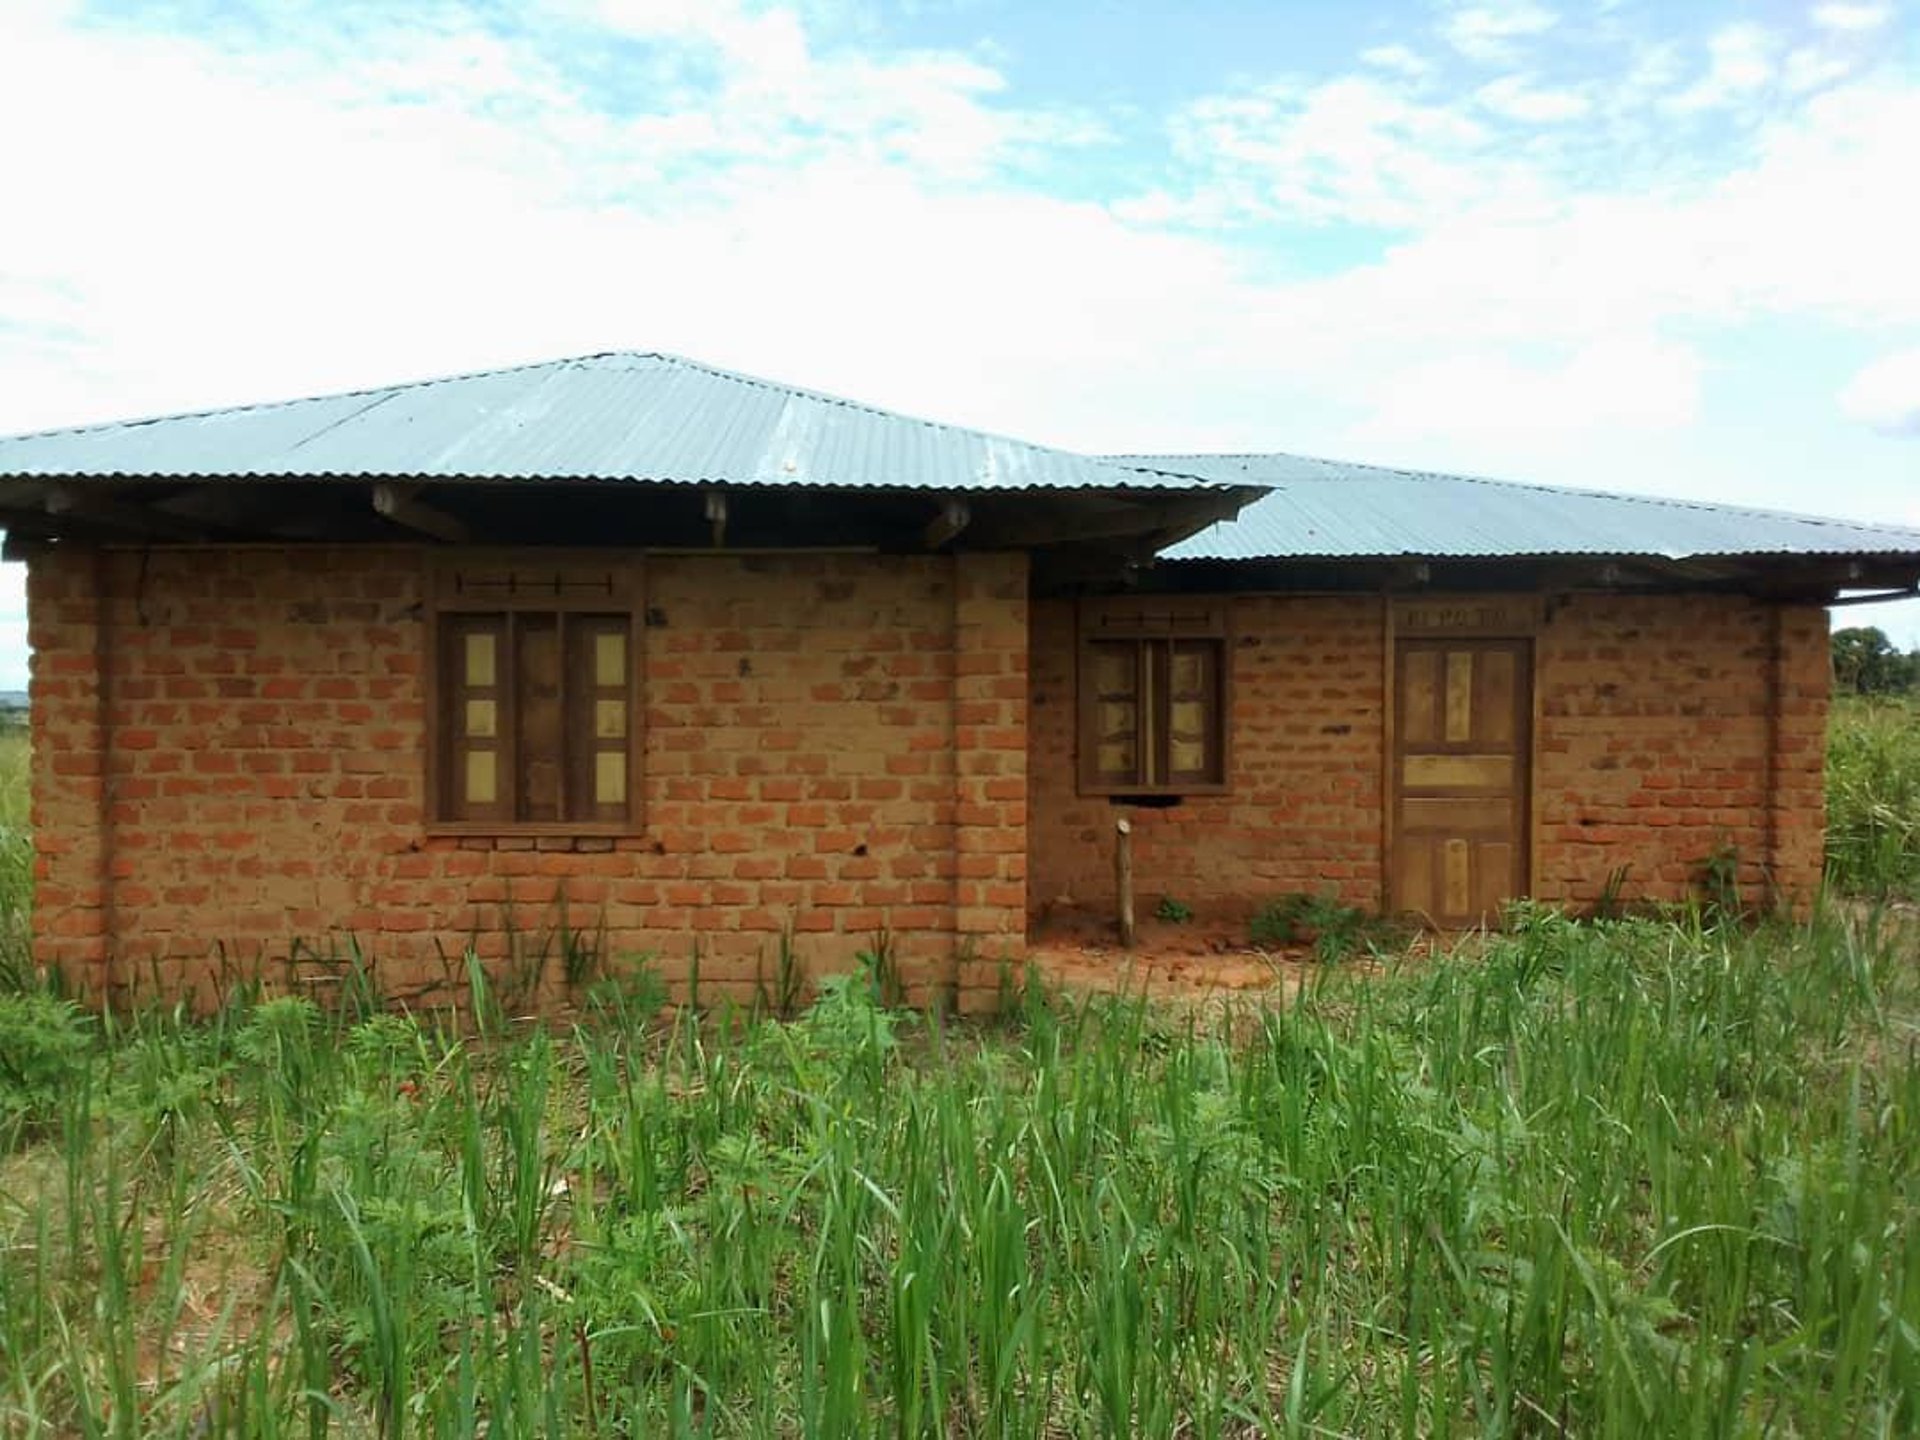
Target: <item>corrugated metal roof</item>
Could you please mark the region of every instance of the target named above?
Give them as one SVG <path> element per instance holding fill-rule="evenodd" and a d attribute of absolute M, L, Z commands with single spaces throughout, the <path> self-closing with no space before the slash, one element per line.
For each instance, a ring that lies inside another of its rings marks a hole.
<path fill-rule="evenodd" d="M 1920 556 L 1920 530 L 1722 505 L 1400 470 L 1283 454 L 1126 456 L 1114 458 L 1164 473 L 1191 474 L 1218 482 L 1275 487 L 1239 514 L 1161 552 L 1162 561 L 1223 561 L 1289 558 L 1476 558 L 1574 555 L 1678 559 L 1788 554 Z"/>
<path fill-rule="evenodd" d="M 128 422 L 101 424 L 0 439 L 0 477 L 249 479 L 254 478 L 560 479 L 702 484 L 904 488 L 952 491 L 1195 487 L 1193 478 L 1146 472 L 1090 457 L 904 416 L 664 355 L 615 352 L 337 395 Z"/>

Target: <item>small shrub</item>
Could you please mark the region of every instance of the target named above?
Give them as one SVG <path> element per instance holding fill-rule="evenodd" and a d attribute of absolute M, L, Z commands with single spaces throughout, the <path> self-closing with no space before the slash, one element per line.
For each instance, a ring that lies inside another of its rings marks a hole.
<path fill-rule="evenodd" d="M 1697 863 L 1695 882 L 1703 919 L 1709 926 L 1740 923 L 1748 916 L 1741 894 L 1739 878 L 1741 860 L 1738 847 L 1728 841 L 1717 845 Z"/>
<path fill-rule="evenodd" d="M 1263 948 L 1280 948 L 1302 941 L 1306 910 L 1313 904 L 1313 897 L 1303 892 L 1286 895 L 1263 905 L 1252 918 L 1250 932 L 1252 943 Z"/>
<path fill-rule="evenodd" d="M 1613 920 L 1623 918 L 1627 913 L 1627 906 L 1624 898 L 1631 871 L 1631 864 L 1624 864 L 1610 870 L 1600 892 L 1589 909 L 1586 918 L 1594 920 Z"/>
<path fill-rule="evenodd" d="M 628 956 L 617 970 L 602 975 L 586 986 L 585 1009 L 598 1022 L 620 1031 L 633 1032 L 646 1028 L 668 1003 L 668 988 L 654 967 L 650 955 Z"/>
<path fill-rule="evenodd" d="M 1252 943 L 1259 948 L 1278 948 L 1303 944 L 1311 946 L 1317 960 L 1332 964 L 1364 951 L 1402 947 L 1409 937 L 1408 928 L 1398 922 L 1340 902 L 1333 894 L 1313 895 L 1297 891 L 1266 903 L 1254 916 L 1249 927 Z"/>
<path fill-rule="evenodd" d="M 763 979 L 759 986 L 759 998 L 763 1004 L 770 1005 L 773 1013 L 781 1019 L 790 1019 L 796 1012 L 806 981 L 805 971 L 798 949 L 793 922 L 790 918 L 780 931 L 776 949 L 772 993 L 768 995 Z"/>
<path fill-rule="evenodd" d="M 870 971 L 864 974 L 827 976 L 820 982 L 818 997 L 794 1026 L 822 1058 L 831 1062 L 842 1078 L 860 1073 L 876 1082 L 897 1048 L 898 1014 L 882 1002 Z"/>
<path fill-rule="evenodd" d="M 1193 918 L 1193 909 L 1185 903 L 1171 896 L 1165 896 L 1159 901 L 1154 913 L 1156 918 L 1169 923 L 1184 924 Z"/>
<path fill-rule="evenodd" d="M 862 979 L 868 987 L 874 1004 L 884 1007 L 897 1007 L 905 1003 L 905 982 L 900 970 L 893 936 L 883 929 L 875 933 L 870 947 L 859 952 L 856 958 Z"/>
<path fill-rule="evenodd" d="M 303 996 L 281 996 L 263 1001 L 255 1007 L 235 1033 L 234 1042 L 236 1053 L 263 1068 L 287 1075 L 308 1058 L 313 1034 L 321 1019 L 320 1011 L 313 1001 Z"/>
<path fill-rule="evenodd" d="M 90 1022 L 72 1003 L 41 991 L 0 994 L 0 1140 L 11 1140 L 46 1129 L 57 1117 L 62 1098 L 84 1072 L 90 1047 Z"/>

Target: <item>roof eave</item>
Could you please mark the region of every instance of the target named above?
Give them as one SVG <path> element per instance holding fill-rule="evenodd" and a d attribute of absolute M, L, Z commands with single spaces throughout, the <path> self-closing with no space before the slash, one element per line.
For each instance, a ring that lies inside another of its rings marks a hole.
<path fill-rule="evenodd" d="M 666 535 L 671 546 L 706 546 L 715 498 L 732 495 L 733 539 L 759 548 L 845 542 L 891 549 L 1086 549 L 1137 561 L 1237 513 L 1257 491 L 1226 485 L 1134 488 L 1122 471 L 1117 486 L 955 488 L 684 479 L 643 481 L 562 476 L 543 483 L 480 479 L 286 475 L 251 484 L 183 476 L 116 481 L 0 478 L 0 521 L 16 551 L 55 540 L 83 543 L 387 542 L 430 539 L 440 543 L 512 544 L 639 543 L 639 536 Z"/>
<path fill-rule="evenodd" d="M 1506 555 L 1314 555 L 1160 558 L 1156 567 L 1187 589 L 1209 585 L 1224 589 L 1464 590 L 1477 587 L 1617 591 L 1731 591 L 1779 599 L 1827 599 L 1849 591 L 1885 592 L 1892 598 L 1920 590 L 1920 551 L 1817 552 L 1803 551 L 1667 556 L 1633 553 Z"/>

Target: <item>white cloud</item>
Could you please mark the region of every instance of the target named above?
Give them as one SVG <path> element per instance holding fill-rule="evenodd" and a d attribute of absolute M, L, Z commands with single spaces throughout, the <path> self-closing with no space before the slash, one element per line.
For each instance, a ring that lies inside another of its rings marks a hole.
<path fill-rule="evenodd" d="M 1474 96 L 1481 106 L 1505 118 L 1531 124 L 1550 124 L 1576 119 L 1587 114 L 1592 106 L 1586 97 L 1573 90 L 1537 88 L 1523 75 L 1514 74 L 1502 77 L 1480 88 Z"/>
<path fill-rule="evenodd" d="M 1595 341 L 1547 364 L 1523 364 L 1500 352 L 1455 355 L 1419 365 L 1399 374 L 1366 429 L 1383 440 L 1448 438 L 1458 443 L 1473 443 L 1485 433 L 1504 442 L 1625 427 L 1641 433 L 1681 428 L 1697 418 L 1702 363 L 1691 347 L 1650 336 L 1622 336 Z"/>
<path fill-rule="evenodd" d="M 1490 153 L 1492 136 L 1481 121 L 1461 108 L 1421 101 L 1393 82 L 1354 74 L 1305 88 L 1279 84 L 1209 99 L 1192 106 L 1178 121 L 1179 147 L 1208 193 L 1201 209 L 1236 203 L 1263 220 L 1293 216 L 1394 228 L 1417 228 L 1436 211 L 1474 203 L 1516 170 Z"/>
<path fill-rule="evenodd" d="M 1398 232 L 1384 258 L 1325 280 L 1315 293 L 1341 297 L 1348 332 L 1377 315 L 1400 336 L 1578 339 L 1621 327 L 1643 334 L 1679 322 L 1738 323 L 1761 315 L 1805 314 L 1852 326 L 1920 322 L 1920 211 L 1910 200 L 1911 136 L 1920 133 L 1920 86 L 1892 75 L 1835 85 L 1773 106 L 1708 164 L 1697 146 L 1684 169 L 1667 160 L 1674 120 L 1661 114 L 1659 86 L 1644 85 L 1635 111 L 1614 96 L 1587 123 L 1546 127 L 1543 120 L 1572 106 L 1543 100 L 1526 130 L 1516 131 L 1498 110 L 1532 96 L 1525 83 L 1477 90 L 1474 107 L 1416 96 L 1383 80 L 1348 78 L 1305 88 L 1270 87 L 1212 101 L 1187 117 L 1192 188 L 1184 202 L 1161 195 L 1156 217 L 1232 214 L 1270 223 L 1302 219 Z"/>
<path fill-rule="evenodd" d="M 1780 80 L 1789 93 L 1799 95 L 1828 86 L 1848 76 L 1854 68 L 1846 59 L 1828 53 L 1816 47 L 1804 46 L 1789 52 Z"/>
<path fill-rule="evenodd" d="M 1441 27 L 1441 34 L 1453 48 L 1469 59 L 1489 64 L 1506 62 L 1514 52 L 1516 42 L 1544 34 L 1559 22 L 1554 12 L 1528 0 L 1509 0 L 1509 3 L 1491 5 L 1477 4 L 1457 9 L 1447 16 Z"/>
<path fill-rule="evenodd" d="M 1811 15 L 1814 25 L 1827 29 L 1845 32 L 1871 31 L 1885 25 L 1893 16 L 1892 4 L 1836 3 L 1824 3 L 1814 6 Z"/>
<path fill-rule="evenodd" d="M 1415 79 L 1431 73 L 1433 67 L 1430 62 L 1406 46 L 1397 44 L 1364 49 L 1360 55 L 1361 61 L 1368 65 L 1402 74 Z"/>
<path fill-rule="evenodd" d="M 1723 108 L 1746 99 L 1767 85 L 1775 76 L 1779 40 L 1772 32 L 1754 24 L 1735 24 L 1717 31 L 1708 41 L 1708 68 L 1695 84 L 1668 101 L 1669 109 L 1682 114 Z"/>
<path fill-rule="evenodd" d="M 1838 396 L 1841 410 L 1850 419 L 1890 434 L 1920 437 L 1920 346 L 1885 355 L 1860 370 Z M 1913 501 L 1911 519 L 1920 522 L 1920 500 Z"/>
<path fill-rule="evenodd" d="M 395 24 L 359 38 L 353 59 L 289 48 L 238 52 L 188 38 L 67 29 L 0 17 L 0 127 L 19 135 L 58 125 L 60 144 L 19 148 L 10 158 L 11 193 L 31 198 L 0 233 L 0 354 L 21 376 L 0 395 L 0 429 L 305 389 L 608 345 L 674 345 L 708 355 L 756 330 L 809 336 L 791 350 L 856 346 L 848 297 L 924 288 L 936 313 L 942 272 L 973 257 L 1030 254 L 1017 230 L 1036 206 L 985 178 L 1029 144 L 1072 145 L 1089 138 L 1072 120 L 995 103 L 1001 77 L 963 55 L 816 55 L 796 23 L 693 7 L 623 11 L 625 22 L 696 27 L 689 43 L 720 59 L 714 78 L 663 113 L 593 106 L 537 56 L 484 33 Z M 63 347 L 91 364 L 39 362 Z M 970 204 L 943 204 L 945 192 L 981 192 Z M 980 315 L 981 275 L 963 302 Z M 111 86 L 113 108 L 86 99 Z"/>

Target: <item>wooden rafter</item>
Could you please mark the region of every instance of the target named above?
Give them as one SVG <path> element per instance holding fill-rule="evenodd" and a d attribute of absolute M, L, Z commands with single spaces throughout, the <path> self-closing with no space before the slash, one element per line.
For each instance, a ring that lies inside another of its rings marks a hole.
<path fill-rule="evenodd" d="M 372 503 L 376 512 L 395 523 L 450 544 L 470 544 L 473 538 L 470 527 L 462 520 L 418 498 L 419 487 L 383 482 L 373 486 Z"/>
<path fill-rule="evenodd" d="M 48 515 L 57 519 L 74 518 L 142 536 L 175 541 L 203 541 L 210 537 L 207 528 L 197 523 L 119 498 L 88 486 L 56 485 L 45 495 L 44 508 Z"/>
<path fill-rule="evenodd" d="M 972 519 L 970 507 L 965 501 L 957 498 L 949 498 L 925 528 L 923 535 L 924 547 L 930 550 L 938 549 L 949 543 L 968 527 Z"/>

